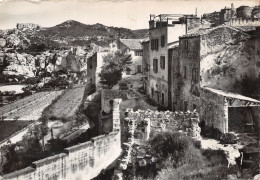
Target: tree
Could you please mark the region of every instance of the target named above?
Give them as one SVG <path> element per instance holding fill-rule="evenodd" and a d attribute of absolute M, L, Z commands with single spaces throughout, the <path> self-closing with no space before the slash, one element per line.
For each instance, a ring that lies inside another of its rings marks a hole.
<path fill-rule="evenodd" d="M 122 72 L 132 63 L 132 60 L 131 55 L 128 54 L 126 50 L 122 50 L 124 51 L 116 51 L 115 53 L 111 53 L 103 57 L 103 66 L 102 66 L 100 75 L 101 77 L 101 83 L 108 85 L 109 88 L 112 88 L 117 82 L 121 80 L 122 76 Z"/>

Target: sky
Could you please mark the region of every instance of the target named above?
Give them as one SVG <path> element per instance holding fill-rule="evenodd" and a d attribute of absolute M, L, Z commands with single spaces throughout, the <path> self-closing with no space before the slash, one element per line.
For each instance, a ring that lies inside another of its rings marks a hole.
<path fill-rule="evenodd" d="M 141 29 L 148 28 L 148 23 L 150 14 L 168 14 L 166 13 L 175 14 L 195 14 L 196 7 L 199 16 L 203 14 L 218 11 L 226 6 L 227 7 L 231 7 L 231 3 L 233 3 L 235 8 L 244 5 L 252 6 L 259 5 L 259 0 L 241 0 L 237 1 L 233 0 L 232 1 L 228 0 L 0 0 L 0 29 L 6 29 L 15 28 L 16 23 L 35 23 L 45 27 L 49 27 L 54 26 L 68 20 L 75 20 L 87 24 L 92 24 L 99 23 L 110 26 L 122 27 L 132 29 Z"/>

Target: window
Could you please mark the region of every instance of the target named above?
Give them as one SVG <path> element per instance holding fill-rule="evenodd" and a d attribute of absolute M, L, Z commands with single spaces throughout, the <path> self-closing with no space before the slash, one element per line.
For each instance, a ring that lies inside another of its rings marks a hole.
<path fill-rule="evenodd" d="M 157 73 L 158 71 L 158 59 L 153 59 L 153 69 L 154 73 Z"/>
<path fill-rule="evenodd" d="M 158 50 L 159 46 L 159 40 L 157 39 L 155 39 L 155 48 L 154 46 L 155 50 Z"/>
<path fill-rule="evenodd" d="M 165 69 L 165 56 L 161 56 L 160 59 L 160 67 L 161 69 Z"/>
<path fill-rule="evenodd" d="M 135 56 L 143 56 L 143 52 L 141 51 L 135 51 Z"/>
<path fill-rule="evenodd" d="M 151 88 L 151 92 L 152 98 L 154 95 L 154 90 L 155 89 Z"/>
<path fill-rule="evenodd" d="M 187 70 L 186 66 L 184 66 L 183 71 L 183 77 L 186 78 L 187 76 Z"/>
<path fill-rule="evenodd" d="M 188 40 L 184 40 L 184 48 L 187 49 L 188 49 Z"/>
<path fill-rule="evenodd" d="M 162 93 L 162 105 L 164 105 L 164 93 Z"/>
<path fill-rule="evenodd" d="M 192 80 L 197 81 L 198 79 L 198 69 L 197 68 L 193 68 L 192 71 Z"/>
<path fill-rule="evenodd" d="M 161 36 L 161 47 L 164 47 L 165 45 L 165 36 Z"/>
<path fill-rule="evenodd" d="M 151 50 L 154 50 L 154 39 L 151 39 Z"/>
<path fill-rule="evenodd" d="M 184 112 L 186 112 L 188 108 L 188 102 L 186 101 L 184 101 Z"/>
<path fill-rule="evenodd" d="M 152 39 L 151 42 L 151 50 L 158 50 L 159 47 L 158 46 L 159 40 L 157 39 Z"/>

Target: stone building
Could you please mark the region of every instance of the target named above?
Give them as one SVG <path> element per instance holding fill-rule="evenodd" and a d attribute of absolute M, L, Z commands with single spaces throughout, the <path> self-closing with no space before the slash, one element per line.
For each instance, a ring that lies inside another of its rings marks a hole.
<path fill-rule="evenodd" d="M 256 70 L 258 57 L 257 50 L 258 38 L 255 37 L 258 32 L 244 32 L 243 30 L 224 25 L 213 28 L 195 31 L 189 34 L 184 35 L 179 38 L 179 46 L 172 48 L 171 55 L 171 60 L 172 64 L 171 69 L 171 90 L 172 110 L 180 110 L 184 111 L 196 109 L 200 114 L 200 119 L 205 121 L 205 124 L 217 128 L 222 132 L 228 132 L 229 116 L 232 112 L 227 110 L 234 105 L 225 104 L 226 99 L 232 99 L 237 102 L 234 106 L 238 107 L 250 107 L 251 105 L 258 106 L 259 102 L 253 99 L 239 94 L 252 95 L 252 92 L 242 90 L 244 89 L 248 90 L 255 84 L 248 84 L 249 88 L 242 83 L 248 81 L 256 82 L 258 75 Z M 215 96 L 220 97 L 220 101 L 213 101 Z M 210 104 L 216 104 L 209 110 Z M 231 93 L 232 91 L 235 95 Z M 232 114 L 230 118 L 232 119 Z"/>
<path fill-rule="evenodd" d="M 222 8 L 219 15 L 220 15 L 219 21 L 220 19 L 220 24 L 225 24 L 225 22 L 229 22 L 230 20 L 236 16 L 236 11 L 232 2 L 231 7 L 232 8 L 226 8 L 226 6 L 223 10 Z"/>
<path fill-rule="evenodd" d="M 113 43 L 114 45 L 114 49 L 125 50 L 131 55 L 132 59 L 132 64 L 129 70 L 126 70 L 126 74 L 131 74 L 142 73 L 142 60 L 143 52 L 142 43 L 142 39 L 118 39 Z"/>
<path fill-rule="evenodd" d="M 259 120 L 260 114 L 259 110 L 260 106 L 260 101 L 238 94 L 224 91 L 210 88 L 204 86 L 201 90 L 201 95 L 200 102 L 201 108 L 200 117 L 202 121 L 204 121 L 206 126 L 216 128 L 223 133 L 226 133 L 231 131 L 237 133 L 251 133 L 258 132 L 259 138 L 260 126 L 259 127 L 260 122 Z"/>
<path fill-rule="evenodd" d="M 196 27 L 195 23 L 198 23 L 198 17 L 191 15 L 186 15 L 164 14 L 157 15 L 159 16 L 150 15 L 149 28 L 149 40 L 150 38 L 149 44 L 150 48 L 149 49 L 149 73 L 147 93 L 150 97 L 152 99 L 159 104 L 164 107 L 169 107 L 170 102 L 168 101 L 170 92 L 168 82 L 169 84 L 169 75 L 170 71 L 169 70 L 170 66 L 169 55 L 169 49 L 173 44 L 178 43 L 179 36 L 186 34 L 188 30 Z"/>

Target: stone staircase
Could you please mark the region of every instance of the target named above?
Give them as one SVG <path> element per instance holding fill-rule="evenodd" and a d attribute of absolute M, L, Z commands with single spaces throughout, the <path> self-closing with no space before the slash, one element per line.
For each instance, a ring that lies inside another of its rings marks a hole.
<path fill-rule="evenodd" d="M 241 152 L 240 163 L 242 175 L 243 178 L 250 178 L 260 173 L 260 149 L 259 134 L 255 131 L 253 123 L 245 123 L 243 129 L 244 129 L 244 133 L 243 134 L 248 136 L 256 140 L 256 143 L 252 143 L 246 146 L 242 149 L 239 151 Z"/>

